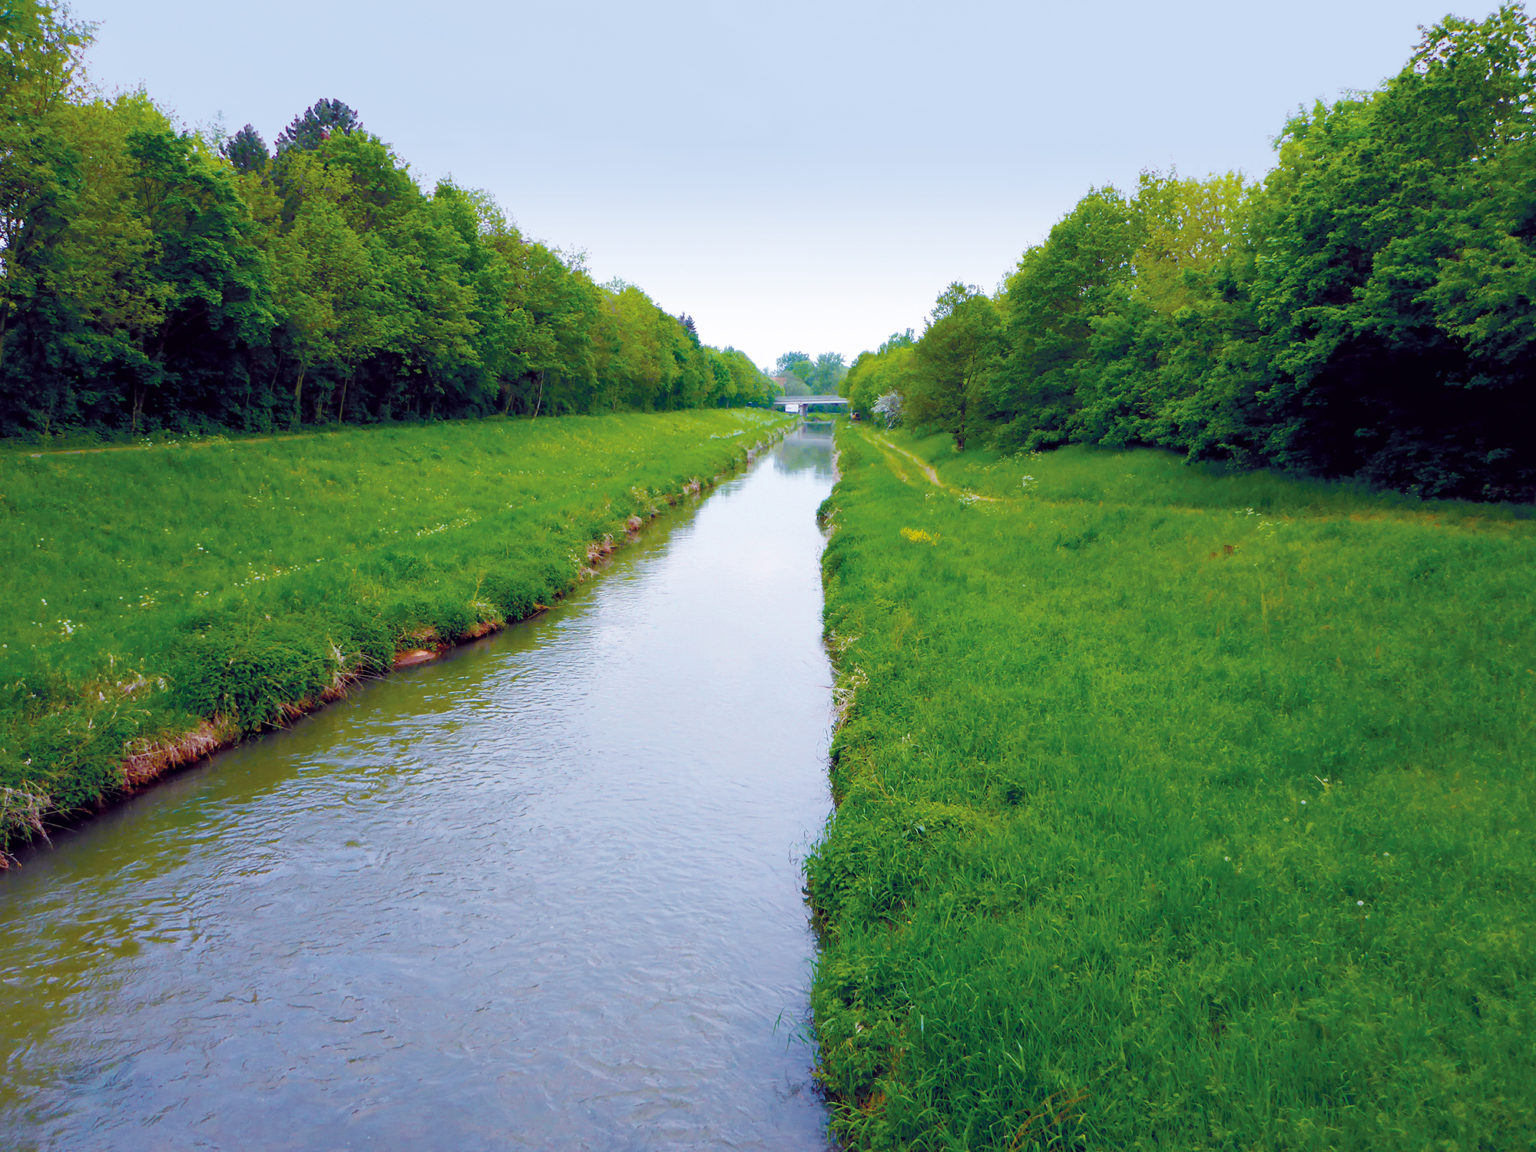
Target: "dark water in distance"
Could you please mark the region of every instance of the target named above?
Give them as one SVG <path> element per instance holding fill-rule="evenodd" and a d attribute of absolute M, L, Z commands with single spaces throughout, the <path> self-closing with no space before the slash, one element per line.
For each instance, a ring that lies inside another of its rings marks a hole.
<path fill-rule="evenodd" d="M 819 536 L 813 513 L 832 485 L 830 438 L 803 430 L 672 527 L 655 526 L 604 573 L 546 616 L 374 685 L 285 731 L 227 752 L 28 856 L 0 882 L 0 1149 L 294 1149 L 823 1149 L 827 1144 L 804 1031 L 811 941 L 798 862 L 826 818 L 830 674 L 820 640 Z"/>

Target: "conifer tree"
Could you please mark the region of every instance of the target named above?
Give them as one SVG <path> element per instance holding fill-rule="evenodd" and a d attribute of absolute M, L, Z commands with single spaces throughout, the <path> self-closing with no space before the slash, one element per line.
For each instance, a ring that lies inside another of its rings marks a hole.
<path fill-rule="evenodd" d="M 243 173 L 262 172 L 271 158 L 264 140 L 252 125 L 248 123 L 220 145 L 220 153 L 228 159 L 236 170 Z"/>
<path fill-rule="evenodd" d="M 338 99 L 321 99 L 296 118 L 280 133 L 275 142 L 276 154 L 281 155 L 291 149 L 313 151 L 331 135 L 356 131 L 363 127 L 356 111 Z"/>

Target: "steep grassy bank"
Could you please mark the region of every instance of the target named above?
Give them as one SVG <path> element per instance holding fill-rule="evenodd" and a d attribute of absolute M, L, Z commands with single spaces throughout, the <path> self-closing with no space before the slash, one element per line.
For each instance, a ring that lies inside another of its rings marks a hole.
<path fill-rule="evenodd" d="M 1536 1147 L 1536 781 L 1536 526 L 1529 509 L 1425 503 L 1259 474 L 1219 478 L 1159 453 L 1074 450 L 1005 460 L 845 429 L 825 569 L 828 629 L 845 716 L 833 749 L 837 814 L 806 872 L 824 943 L 812 995 L 826 1084 L 838 1094 L 837 1129 L 856 1148 L 1507 1149 Z M 904 448 L 939 465 L 937 487 Z"/>
<path fill-rule="evenodd" d="M 0 555 L 6 556 L 0 619 L 0 846 L 52 811 L 80 809 L 160 771 L 168 762 L 285 719 L 337 690 L 349 678 L 389 668 L 402 650 L 426 649 L 485 631 L 530 613 L 571 586 L 596 552 L 690 488 L 738 462 L 783 419 L 761 412 L 734 410 L 362 429 L 266 441 L 157 446 L 134 451 L 41 455 L 10 447 L 0 454 Z M 166 742 L 194 734 L 174 751 Z"/>

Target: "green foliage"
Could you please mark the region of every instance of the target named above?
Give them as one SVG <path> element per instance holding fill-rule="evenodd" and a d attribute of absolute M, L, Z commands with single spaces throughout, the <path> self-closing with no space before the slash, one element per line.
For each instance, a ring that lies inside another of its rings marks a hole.
<path fill-rule="evenodd" d="M 659 417 L 629 414 L 533 421 L 489 421 L 344 431 L 241 442 L 214 438 L 90 452 L 33 454 L 13 447 L 0 456 L 0 552 L 9 558 L 0 597 L 0 786 L 62 810 L 80 808 L 119 790 L 128 742 L 182 735 L 203 719 L 242 733 L 279 723 L 349 678 L 390 668 L 396 651 L 456 640 L 535 612 L 570 588 L 592 545 L 667 506 L 690 478 L 711 476 L 737 462 L 778 420 L 765 412 L 698 412 Z"/>
<path fill-rule="evenodd" d="M 72 22 L 61 8 L 34 0 L 12 0 L 0 7 L 0 371 L 8 367 L 7 353 L 16 342 L 15 319 L 45 294 L 52 245 L 68 222 L 71 204 L 80 184 L 69 169 L 70 147 L 59 116 L 67 107 L 82 49 L 90 42 L 90 26 Z"/>
<path fill-rule="evenodd" d="M 355 110 L 338 99 L 325 98 L 318 101 L 293 120 L 276 138 L 275 150 L 280 155 L 292 149 L 312 151 L 317 149 L 331 137 L 361 130 L 362 125 Z"/>
<path fill-rule="evenodd" d="M 841 384 L 848 371 L 842 353 L 828 352 L 818 355 L 806 380 L 810 393 L 814 395 L 835 395 L 840 393 Z"/>
<path fill-rule="evenodd" d="M 271 158 L 264 140 L 252 124 L 247 124 L 221 144 L 220 152 L 238 172 L 245 174 L 259 174 L 264 171 Z"/>
<path fill-rule="evenodd" d="M 714 406 L 725 407 L 746 404 L 761 406 L 770 402 L 773 392 L 773 381 L 755 365 L 747 354 L 731 347 L 721 350 L 707 349 L 713 382 L 708 401 Z"/>
<path fill-rule="evenodd" d="M 1093 364 L 1088 355 L 1094 320 L 1118 298 L 1133 274 L 1131 259 L 1141 239 L 1141 225 L 1129 202 L 1113 188 L 1095 189 L 1052 229 L 1046 242 L 1026 252 L 1008 282 L 1003 302 L 1010 345 L 1007 368 L 997 379 L 995 404 L 1001 444 L 1031 448 L 1054 445 L 1068 440 L 1075 416 L 1092 384 Z"/>
<path fill-rule="evenodd" d="M 775 374 L 792 376 L 800 382 L 794 388 L 813 395 L 832 395 L 839 394 L 841 384 L 849 371 L 841 353 L 823 353 L 813 358 L 802 352 L 788 352 L 779 357 L 775 366 Z"/>
<path fill-rule="evenodd" d="M 1417 491 L 1509 498 L 1536 480 L 1525 437 L 1515 430 L 1529 415 L 1529 384 L 1516 368 L 1467 345 L 1487 312 L 1507 311 L 1512 301 L 1487 259 L 1491 249 L 1503 249 L 1517 266 L 1523 244 L 1506 230 L 1530 161 L 1536 32 L 1520 8 L 1507 6 L 1481 24 L 1451 18 L 1428 30 L 1408 66 L 1378 92 L 1294 118 L 1281 139 L 1280 164 L 1266 187 L 1256 299 L 1277 368 L 1267 401 L 1273 417 L 1268 454 L 1278 462 L 1328 474 L 1354 474 Z M 1536 303 L 1525 297 L 1526 321 Z"/>
<path fill-rule="evenodd" d="M 250 124 L 214 150 L 197 135 L 178 130 L 142 91 L 109 100 L 91 99 L 74 86 L 77 55 L 90 33 L 53 4 L 8 4 L 0 76 L 0 435 L 37 437 L 229 430 L 504 414 L 537 415 L 763 404 L 772 392 L 766 376 L 701 343 L 690 318 L 669 316 L 635 288 L 599 288 L 576 260 L 523 238 L 486 194 L 442 182 L 428 195 L 401 160 L 339 100 L 319 100 L 277 137 L 274 157 Z"/>
<path fill-rule="evenodd" d="M 964 407 L 967 432 L 956 432 L 959 391 L 934 385 L 932 369 L 898 385 L 920 420 L 1010 451 L 1072 443 L 1165 446 L 1201 458 L 1361 479 L 1414 493 L 1491 500 L 1529 499 L 1536 490 L 1536 449 L 1525 430 L 1533 421 L 1530 381 L 1536 366 L 1536 143 L 1536 26 L 1520 4 L 1506 4 L 1482 22 L 1449 17 L 1425 31 L 1407 66 L 1380 88 L 1294 115 L 1279 136 L 1277 165 L 1259 186 L 1234 173 L 1201 180 L 1145 172 L 1132 198 L 1112 188 L 1094 189 L 1023 256 L 996 303 L 1006 322 L 1001 351 Z M 873 363 L 892 364 L 883 354 L 856 376 L 862 413 L 872 409 Z"/>
<path fill-rule="evenodd" d="M 1242 345 L 1238 337 L 1245 311 L 1228 287 L 1243 282 L 1252 260 L 1247 238 L 1256 188 L 1231 174 L 1203 181 L 1145 172 L 1130 207 L 1139 244 L 1130 259 L 1134 274 L 1122 290 L 1106 298 L 1091 324 L 1086 361 L 1091 366 L 1077 386 L 1080 406 L 1069 424 L 1074 439 L 1107 445 L 1160 444 L 1195 451 L 1198 437 L 1201 448 L 1223 400 L 1210 387 L 1219 370 L 1231 366 Z"/>
<path fill-rule="evenodd" d="M 1536 1016 L 1536 856 L 1529 841 L 1536 712 L 1535 528 L 1526 509 L 1422 501 L 1350 485 L 1186 466 L 1172 453 L 1074 448 L 1009 458 L 948 451 L 948 437 L 873 441 L 855 428 L 840 433 L 840 482 L 830 502 L 826 621 L 842 721 L 834 742 L 835 816 L 805 871 L 822 943 L 812 995 L 824 1080 L 836 1094 L 834 1127 L 848 1148 L 1404 1149 L 1526 1147 L 1536 1106 L 1529 1033 Z M 933 487 L 897 455 L 899 447 L 937 461 L 947 488 Z"/>
<path fill-rule="evenodd" d="M 803 379 L 809 374 L 812 364 L 811 358 L 805 353 L 797 351 L 791 351 L 780 355 L 775 365 L 775 374 L 793 374 L 799 376 Z"/>
<path fill-rule="evenodd" d="M 857 358 L 841 384 L 841 392 L 850 399 L 850 410 L 866 420 L 873 417 L 880 397 L 893 395 L 903 396 L 911 390 L 913 383 L 913 349 L 916 343 L 911 328 L 904 332 L 894 334 L 875 352 L 864 352 Z"/>
<path fill-rule="evenodd" d="M 940 294 L 921 340 L 915 346 L 915 371 L 907 390 L 904 416 L 915 425 L 936 427 L 952 435 L 957 451 L 965 450 L 967 436 L 981 428 L 987 417 L 986 386 L 993 377 L 1002 348 L 1002 323 L 992 300 L 975 287 L 954 282 Z"/>

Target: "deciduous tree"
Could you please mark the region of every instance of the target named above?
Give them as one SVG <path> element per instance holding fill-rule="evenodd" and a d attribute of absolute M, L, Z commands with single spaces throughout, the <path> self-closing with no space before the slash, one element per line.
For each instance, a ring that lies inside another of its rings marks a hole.
<path fill-rule="evenodd" d="M 940 428 L 953 436 L 957 451 L 964 451 L 968 440 L 985 422 L 988 386 L 999 362 L 1001 321 L 993 300 L 974 286 L 954 282 L 940 294 L 921 340 L 916 344 L 916 368 L 904 409 L 914 423 Z"/>

